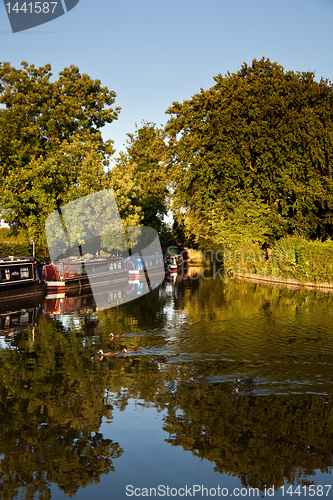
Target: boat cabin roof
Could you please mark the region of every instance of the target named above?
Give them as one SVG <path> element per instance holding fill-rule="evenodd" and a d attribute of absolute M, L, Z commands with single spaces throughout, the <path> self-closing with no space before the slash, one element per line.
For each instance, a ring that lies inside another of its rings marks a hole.
<path fill-rule="evenodd" d="M 35 258 L 31 256 L 25 257 L 21 257 L 10 256 L 6 257 L 0 257 L 0 264 L 5 263 L 5 264 L 12 263 L 18 264 L 22 263 L 31 262 L 35 262 Z"/>
<path fill-rule="evenodd" d="M 125 260 L 121 257 L 112 257 L 98 256 L 100 257 L 87 258 L 81 257 L 83 258 L 74 257 L 70 257 L 65 259 L 61 259 L 53 263 L 57 265 L 57 264 L 61 263 L 66 264 L 70 264 L 89 263 L 93 263 L 111 261 L 120 261 Z"/>

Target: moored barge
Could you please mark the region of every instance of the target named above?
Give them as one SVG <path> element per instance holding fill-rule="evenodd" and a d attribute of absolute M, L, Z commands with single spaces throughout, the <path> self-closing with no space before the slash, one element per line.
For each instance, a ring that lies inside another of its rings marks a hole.
<path fill-rule="evenodd" d="M 34 257 L 21 257 L 9 256 L 9 257 L 0 257 L 0 297 L 17 297 L 29 294 L 41 294 L 44 290 L 44 286 L 42 274 L 38 264 Z"/>
<path fill-rule="evenodd" d="M 163 255 L 152 255 L 150 256 L 136 257 L 132 256 L 125 259 L 126 266 L 128 270 L 128 274 L 129 282 L 143 278 L 147 277 L 146 274 L 148 274 L 148 277 L 153 276 L 156 274 L 161 274 L 164 270 L 164 262 Z"/>
<path fill-rule="evenodd" d="M 70 258 L 66 260 L 61 260 L 55 263 L 45 264 L 43 269 L 46 286 L 48 292 L 55 291 L 60 292 L 72 288 L 86 289 L 92 286 L 104 285 L 109 282 L 127 280 L 128 276 L 128 272 L 123 258 L 119 257 L 109 258 L 103 257 L 88 259 Z"/>
<path fill-rule="evenodd" d="M 178 269 L 184 264 L 184 262 L 181 255 L 179 254 L 174 254 L 167 256 L 165 259 L 166 270 L 170 273 L 177 273 Z"/>

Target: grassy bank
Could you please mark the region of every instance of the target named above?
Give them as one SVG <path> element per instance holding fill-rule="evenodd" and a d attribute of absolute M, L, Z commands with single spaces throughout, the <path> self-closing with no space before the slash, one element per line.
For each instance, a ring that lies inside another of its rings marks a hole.
<path fill-rule="evenodd" d="M 235 250 L 225 249 L 219 253 L 223 255 L 223 264 L 228 274 L 258 274 L 262 276 L 271 276 L 283 279 L 290 278 L 312 283 L 328 282 L 333 283 L 333 242 L 330 240 L 325 242 L 315 241 L 308 241 L 300 237 L 287 237 L 281 239 L 274 244 L 271 255 L 267 258 L 267 253 L 253 243 L 249 243 Z"/>

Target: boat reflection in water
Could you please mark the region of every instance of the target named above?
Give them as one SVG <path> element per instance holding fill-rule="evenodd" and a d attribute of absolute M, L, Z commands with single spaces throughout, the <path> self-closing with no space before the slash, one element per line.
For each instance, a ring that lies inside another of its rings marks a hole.
<path fill-rule="evenodd" d="M 145 279 L 139 280 L 132 280 L 128 282 L 108 283 L 108 285 L 100 288 L 98 291 L 94 290 L 94 294 L 91 290 L 86 289 L 81 293 L 77 291 L 57 293 L 52 293 L 47 295 L 44 304 L 43 313 L 48 316 L 59 315 L 66 315 L 74 313 L 78 313 L 82 314 L 112 308 L 124 304 L 149 292 L 151 287 L 153 289 L 158 287 L 159 282 L 150 282 L 149 285 Z"/>
<path fill-rule="evenodd" d="M 171 283 L 175 283 L 177 281 L 178 277 L 178 273 L 176 272 L 169 272 L 167 276 L 167 281 Z"/>
<path fill-rule="evenodd" d="M 43 309 L 41 305 L 26 309 L 20 309 L 8 310 L 4 313 L 0 313 L 0 336 L 11 336 L 13 335 L 22 329 L 36 326 Z"/>
<path fill-rule="evenodd" d="M 43 309 L 44 296 L 26 295 L 23 299 L 13 298 L 3 298 L 0 302 L 0 336 L 6 336 L 11 337 L 16 333 L 26 328 L 37 326 L 38 319 L 42 313 Z"/>

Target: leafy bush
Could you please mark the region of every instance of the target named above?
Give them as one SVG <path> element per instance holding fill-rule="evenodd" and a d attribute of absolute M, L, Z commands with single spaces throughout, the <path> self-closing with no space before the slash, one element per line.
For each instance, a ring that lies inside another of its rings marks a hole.
<path fill-rule="evenodd" d="M 12 255 L 18 257 L 32 256 L 33 252 L 33 247 L 30 243 L 28 237 L 27 231 L 22 230 L 20 231 L 14 231 L 9 228 L 0 228 L 0 256 L 4 257 Z M 49 260 L 49 256 L 47 251 L 44 247 L 36 246 L 35 249 L 35 258 L 40 262 Z"/>
<path fill-rule="evenodd" d="M 292 278 L 307 282 L 329 282 L 333 283 L 333 240 L 326 240 L 325 242 L 317 241 L 309 241 L 301 237 L 295 236 L 289 236 L 280 239 L 274 244 L 270 259 L 267 258 L 265 251 L 256 244 L 252 242 L 241 245 L 236 249 L 232 247 L 226 247 L 222 253 L 224 267 L 229 269 L 231 273 L 245 274 L 252 273 L 264 276 L 271 276 L 283 278 Z"/>

